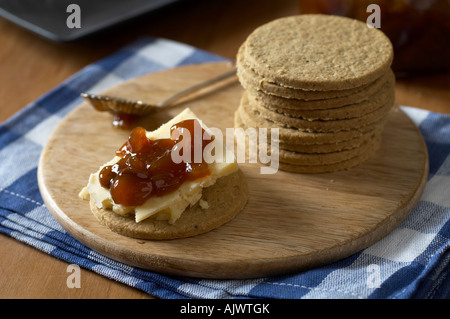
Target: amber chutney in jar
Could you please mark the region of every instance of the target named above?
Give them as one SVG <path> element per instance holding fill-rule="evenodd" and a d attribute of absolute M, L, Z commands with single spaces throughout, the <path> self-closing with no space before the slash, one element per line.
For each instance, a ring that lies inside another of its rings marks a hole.
<path fill-rule="evenodd" d="M 390 39 L 393 45 L 395 54 L 392 68 L 398 75 L 441 72 L 450 71 L 450 1 L 446 0 L 300 0 L 300 13 L 321 13 L 345 16 L 366 21 L 372 12 L 367 12 L 367 7 L 371 4 L 376 4 L 380 6 L 381 29 Z"/>

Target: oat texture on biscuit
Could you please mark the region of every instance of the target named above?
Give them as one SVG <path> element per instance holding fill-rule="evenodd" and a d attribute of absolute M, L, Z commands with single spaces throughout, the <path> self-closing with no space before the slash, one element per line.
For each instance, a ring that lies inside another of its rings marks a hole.
<path fill-rule="evenodd" d="M 382 105 L 377 105 L 376 109 L 369 112 L 358 117 L 352 117 L 340 119 L 329 119 L 319 118 L 319 120 L 312 120 L 294 117 L 289 116 L 275 112 L 259 106 L 260 105 L 253 100 L 249 100 L 248 105 L 262 116 L 276 123 L 281 127 L 287 127 L 296 128 L 303 131 L 314 132 L 336 132 L 344 130 L 355 129 L 375 123 L 379 122 L 384 117 L 393 104 L 394 100 L 392 94 Z"/>
<path fill-rule="evenodd" d="M 300 165 L 280 162 L 280 169 L 291 172 L 296 173 L 311 174 L 326 173 L 338 171 L 347 170 L 359 165 L 370 158 L 378 150 L 379 144 L 376 148 L 371 148 L 368 152 L 358 156 L 347 159 L 337 163 L 328 164 L 320 165 Z"/>
<path fill-rule="evenodd" d="M 157 240 L 164 240 L 189 237 L 205 233 L 217 228 L 230 221 L 242 210 L 247 201 L 248 188 L 246 179 L 241 170 L 221 178 L 212 186 L 204 189 L 202 199 L 208 203 L 207 207 L 202 207 L 200 202 L 186 209 L 182 216 L 173 225 L 164 220 L 160 220 L 149 218 L 137 224 L 131 215 L 120 216 L 109 209 L 99 208 L 91 201 L 91 209 L 93 213 L 100 222 L 114 232 L 125 236 L 142 239 Z"/>
<path fill-rule="evenodd" d="M 380 30 L 368 28 L 365 23 L 348 18 L 326 15 L 309 14 L 278 19 L 261 26 L 251 33 L 238 50 L 236 60 L 237 74 L 244 91 L 235 115 L 235 127 L 279 129 L 279 169 L 298 173 L 321 173 L 349 169 L 364 162 L 374 155 L 382 141 L 382 135 L 387 118 L 395 100 L 395 76 L 391 68 L 393 50 L 390 41 Z"/>
<path fill-rule="evenodd" d="M 369 83 L 380 77 L 391 65 L 393 58 L 392 44 L 385 34 L 377 29 L 367 27 L 365 23 L 357 20 L 344 17 L 321 15 L 300 15 L 278 19 L 261 26 L 251 33 L 245 42 L 244 53 L 248 66 L 261 76 L 268 79 L 272 82 L 289 87 L 320 91 L 349 89 L 361 86 Z"/>
<path fill-rule="evenodd" d="M 273 82 L 269 79 L 261 76 L 250 69 L 244 58 L 244 49 L 245 45 L 242 45 L 238 51 L 236 63 L 238 66 L 238 77 L 243 86 L 247 89 L 260 91 L 266 95 L 271 96 L 278 96 L 289 99 L 297 99 L 305 102 L 317 100 L 333 100 L 340 101 L 347 100 L 350 102 L 358 102 L 377 91 L 387 80 L 387 77 L 391 77 L 391 75 L 388 71 L 373 81 L 367 84 L 348 89 L 340 89 L 323 91 L 297 88 L 288 87 Z M 336 107 L 341 105 L 330 105 L 330 107 Z"/>
<path fill-rule="evenodd" d="M 375 99 L 379 99 L 393 93 L 393 85 L 395 82 L 395 78 L 392 71 L 388 70 L 380 83 L 377 82 L 361 91 L 360 91 L 348 96 L 339 96 L 334 98 L 312 99 L 306 99 L 288 98 L 278 95 L 268 94 L 261 90 L 250 87 L 246 90 L 248 94 L 258 99 L 260 103 L 270 108 L 285 110 L 289 112 L 304 111 L 309 111 L 328 110 L 331 112 L 339 112 L 346 107 L 357 104 L 360 104 L 353 114 L 358 115 L 358 112 L 364 112 L 366 106 L 375 106 Z M 311 94 L 317 93 L 317 91 L 310 91 Z"/>
<path fill-rule="evenodd" d="M 303 153 L 309 153 L 322 154 L 326 153 L 335 152 L 356 148 L 367 142 L 372 139 L 374 135 L 381 132 L 381 125 L 379 125 L 378 129 L 361 134 L 361 136 L 349 139 L 342 141 L 327 143 L 303 144 L 295 143 L 279 142 L 278 146 L 280 151 L 284 150 L 289 151 Z M 240 112 L 236 112 L 234 119 L 234 126 L 239 128 L 248 129 L 248 127 L 241 118 Z M 266 139 L 270 141 L 270 137 Z"/>
<path fill-rule="evenodd" d="M 305 101 L 293 99 L 285 99 L 272 96 L 272 101 L 264 100 L 260 98 L 258 93 L 255 94 L 248 91 L 246 93 L 252 104 L 256 107 L 263 110 L 265 109 L 273 111 L 283 115 L 295 118 L 300 118 L 310 120 L 335 120 L 352 118 L 356 118 L 372 112 L 379 108 L 383 104 L 394 98 L 395 94 L 394 86 L 395 80 L 393 73 L 389 71 L 390 75 L 388 80 L 374 93 L 366 92 L 366 95 L 362 101 L 354 103 L 351 101 L 342 101 L 343 106 L 330 108 L 325 107 L 323 108 L 315 109 L 316 106 L 321 106 L 333 100 L 339 100 L 342 98 L 329 99 L 323 100 Z M 301 106 L 307 105 L 312 109 L 306 109 Z M 284 103 L 290 107 L 283 107 Z"/>
<path fill-rule="evenodd" d="M 342 130 L 335 132 L 314 132 L 305 130 L 301 130 L 291 127 L 281 126 L 273 121 L 262 115 L 250 107 L 244 93 L 237 111 L 241 120 L 247 127 L 260 128 L 279 128 L 279 133 L 280 143 L 283 142 L 292 144 L 311 145 L 344 142 L 356 138 L 360 138 L 365 134 L 379 129 L 385 122 L 383 119 L 376 123 L 373 123 L 369 125 L 364 125 L 356 129 L 348 130 Z"/>

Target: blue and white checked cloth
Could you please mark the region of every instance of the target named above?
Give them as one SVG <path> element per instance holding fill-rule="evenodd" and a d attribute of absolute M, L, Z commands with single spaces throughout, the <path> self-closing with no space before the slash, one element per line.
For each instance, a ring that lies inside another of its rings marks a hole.
<path fill-rule="evenodd" d="M 32 246 L 70 264 L 77 264 L 84 268 L 144 291 L 151 295 L 166 299 L 185 298 L 299 298 L 321 299 L 378 298 L 450 298 L 450 116 L 442 115 L 409 107 L 402 107 L 419 127 L 428 145 L 430 161 L 430 175 L 424 194 L 412 212 L 397 229 L 376 244 L 343 260 L 320 268 L 284 276 L 244 280 L 208 280 L 167 276 L 131 267 L 102 256 L 81 244 L 69 235 L 53 218 L 44 205 L 38 189 L 36 173 L 39 155 L 54 127 L 69 111 L 82 102 L 79 93 L 87 91 L 98 92 L 136 76 L 182 65 L 223 60 L 225 59 L 183 44 L 163 39 L 145 38 L 124 48 L 111 56 L 86 67 L 0 125 L 0 232 Z"/>

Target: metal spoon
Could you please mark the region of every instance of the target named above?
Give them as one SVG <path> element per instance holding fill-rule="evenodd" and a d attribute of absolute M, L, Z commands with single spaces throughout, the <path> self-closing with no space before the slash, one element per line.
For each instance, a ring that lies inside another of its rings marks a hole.
<path fill-rule="evenodd" d="M 81 96 L 91 104 L 97 111 L 108 111 L 114 114 L 123 113 L 121 114 L 143 115 L 147 115 L 156 110 L 166 106 L 170 105 L 177 100 L 186 95 L 223 80 L 236 74 L 236 68 L 230 71 L 184 90 L 157 104 L 151 104 L 138 100 L 130 100 L 121 98 L 102 95 L 98 95 L 89 93 L 82 93 Z"/>

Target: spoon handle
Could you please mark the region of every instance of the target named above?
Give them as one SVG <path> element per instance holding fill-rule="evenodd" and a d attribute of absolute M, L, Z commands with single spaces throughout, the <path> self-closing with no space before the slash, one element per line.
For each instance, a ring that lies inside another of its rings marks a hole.
<path fill-rule="evenodd" d="M 158 104 L 158 107 L 162 107 L 167 105 L 173 102 L 186 95 L 196 91 L 225 79 L 232 76 L 236 74 L 236 70 L 234 67 L 234 69 L 230 71 L 213 78 L 206 81 L 193 86 L 181 91 L 167 99 L 163 101 Z"/>

